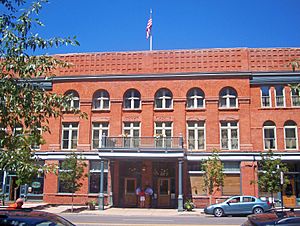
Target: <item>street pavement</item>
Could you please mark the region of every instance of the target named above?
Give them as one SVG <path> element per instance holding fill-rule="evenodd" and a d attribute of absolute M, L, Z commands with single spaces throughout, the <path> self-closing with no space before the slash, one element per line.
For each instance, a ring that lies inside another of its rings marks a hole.
<path fill-rule="evenodd" d="M 185 226 L 183 225 L 196 226 L 200 225 L 203 226 L 209 225 L 226 226 L 237 226 L 246 221 L 246 217 L 232 217 L 216 218 L 212 216 L 208 216 L 203 213 L 203 209 L 195 209 L 192 211 L 187 211 L 179 212 L 175 209 L 128 208 L 111 208 L 106 206 L 104 210 L 89 210 L 84 206 L 74 206 L 74 213 L 70 213 L 71 205 L 50 205 L 46 203 L 33 203 L 26 202 L 22 207 L 36 209 L 57 214 L 62 216 L 79 226 L 156 226 L 165 226 L 169 225 L 176 226 Z"/>

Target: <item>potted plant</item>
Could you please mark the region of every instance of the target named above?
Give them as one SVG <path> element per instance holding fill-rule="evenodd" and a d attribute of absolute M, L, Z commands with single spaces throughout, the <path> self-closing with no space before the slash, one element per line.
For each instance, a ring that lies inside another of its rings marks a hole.
<path fill-rule="evenodd" d="M 86 202 L 86 206 L 87 205 L 89 210 L 95 210 L 95 208 L 97 204 L 98 203 L 94 200 L 93 200 Z"/>
<path fill-rule="evenodd" d="M 195 207 L 195 206 L 192 201 L 191 199 L 187 199 L 185 203 L 184 204 L 184 208 L 188 211 L 192 211 Z"/>

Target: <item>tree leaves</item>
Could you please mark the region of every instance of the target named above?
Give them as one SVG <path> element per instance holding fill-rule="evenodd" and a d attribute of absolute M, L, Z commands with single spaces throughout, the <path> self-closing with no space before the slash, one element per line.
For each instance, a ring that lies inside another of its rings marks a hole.
<path fill-rule="evenodd" d="M 31 4 L 28 9 L 20 10 L 25 4 L 26 0 L 1 0 L 0 2 L 8 10 L 0 16 L 0 121 L 0 130 L 5 132 L 1 134 L 0 148 L 2 148 L 0 155 L 0 168 L 3 170 L 14 171 L 18 177 L 18 185 L 27 183 L 31 178 L 38 173 L 40 167 L 35 164 L 37 160 L 31 147 L 34 145 L 39 145 L 44 143 L 41 133 L 50 132 L 49 122 L 49 118 L 56 118 L 62 116 L 65 111 L 76 114 L 81 117 L 86 117 L 86 114 L 77 109 L 71 108 L 68 104 L 72 97 L 49 92 L 44 89 L 41 82 L 46 78 L 50 81 L 53 76 L 56 69 L 62 67 L 68 67 L 69 64 L 52 56 L 44 55 L 31 55 L 38 49 L 45 49 L 67 45 L 77 45 L 78 43 L 75 39 L 56 37 L 45 39 L 32 32 L 33 27 L 37 28 L 43 26 L 43 23 L 37 18 L 46 0 L 39 0 Z M 15 131 L 17 127 L 23 128 L 16 135 Z"/>
<path fill-rule="evenodd" d="M 224 184 L 224 175 L 223 171 L 224 167 L 220 159 L 219 160 L 218 150 L 213 150 L 212 155 L 211 157 L 210 157 L 206 160 L 202 162 L 202 169 L 204 172 L 203 176 L 204 180 L 204 190 L 202 191 L 208 192 L 211 196 L 214 191 L 215 187 L 217 189 Z"/>
<path fill-rule="evenodd" d="M 288 171 L 287 165 L 281 161 L 280 157 L 275 157 L 273 152 L 270 150 L 266 153 L 261 153 L 261 159 L 258 163 L 259 168 L 258 181 L 257 181 L 260 191 L 264 191 L 270 193 L 273 198 L 273 194 L 278 192 L 281 190 L 280 177 L 280 172 L 287 173 Z M 287 178 L 285 177 L 283 186 L 286 186 L 289 182 Z"/>

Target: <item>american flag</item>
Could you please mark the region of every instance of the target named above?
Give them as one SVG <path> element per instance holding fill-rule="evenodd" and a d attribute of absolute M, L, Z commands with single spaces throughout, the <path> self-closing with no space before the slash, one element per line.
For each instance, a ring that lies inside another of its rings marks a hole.
<path fill-rule="evenodd" d="M 148 39 L 149 38 L 151 34 L 152 24 L 152 18 L 149 18 L 146 28 L 146 38 Z"/>

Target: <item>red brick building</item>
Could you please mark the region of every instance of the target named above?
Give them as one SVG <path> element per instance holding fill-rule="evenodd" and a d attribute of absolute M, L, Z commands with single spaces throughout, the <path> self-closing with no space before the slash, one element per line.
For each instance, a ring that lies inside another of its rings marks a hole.
<path fill-rule="evenodd" d="M 106 204 L 125 207 L 138 205 L 136 188 L 149 187 L 153 190 L 152 198 L 147 198 L 146 205 L 156 207 L 182 208 L 182 201 L 192 197 L 197 206 L 204 206 L 208 201 L 208 196 L 203 190 L 203 173 L 200 166 L 201 161 L 211 155 L 213 149 L 220 150 L 219 154 L 225 168 L 225 183 L 223 188 L 214 194 L 214 199 L 221 199 L 233 195 L 264 195 L 252 181 L 257 179 L 257 162 L 260 152 L 271 149 L 289 165 L 294 197 L 299 198 L 300 188 L 300 157 L 298 136 L 300 121 L 300 97 L 289 88 L 288 84 L 300 82 L 300 72 L 292 72 L 288 64 L 292 59 L 300 57 L 300 48 L 265 48 L 261 49 L 236 48 L 232 49 L 208 49 L 132 52 L 90 53 L 58 55 L 63 60 L 72 63 L 72 67 L 56 71 L 57 77 L 43 83 L 51 92 L 62 93 L 72 93 L 74 98 L 71 104 L 88 114 L 88 119 L 82 119 L 66 113 L 62 119 L 50 121 L 51 134 L 44 134 L 47 144 L 37 147 L 37 155 L 46 162 L 58 164 L 65 159 L 65 154 L 73 151 L 83 154 L 88 165 L 86 171 L 90 175 L 83 180 L 83 186 L 74 199 L 76 203 L 84 203 L 90 199 L 104 198 Z M 60 181 L 59 175 L 50 174 L 38 179 L 29 188 L 28 198 L 38 197 L 49 203 L 71 203 L 71 196 Z M 8 194 L 13 186 L 14 175 L 6 175 Z"/>

